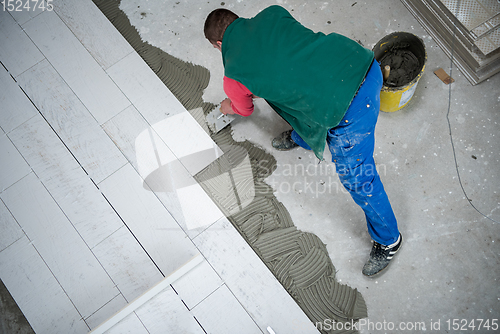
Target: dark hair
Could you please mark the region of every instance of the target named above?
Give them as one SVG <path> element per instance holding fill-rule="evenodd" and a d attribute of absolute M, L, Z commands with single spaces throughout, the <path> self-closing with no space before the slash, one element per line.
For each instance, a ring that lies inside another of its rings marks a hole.
<path fill-rule="evenodd" d="M 204 33 L 206 38 L 214 45 L 217 41 L 222 41 L 223 36 L 227 27 L 239 17 L 239 16 L 229 10 L 223 8 L 219 8 L 211 12 L 208 16 L 205 22 L 204 29 Z"/>

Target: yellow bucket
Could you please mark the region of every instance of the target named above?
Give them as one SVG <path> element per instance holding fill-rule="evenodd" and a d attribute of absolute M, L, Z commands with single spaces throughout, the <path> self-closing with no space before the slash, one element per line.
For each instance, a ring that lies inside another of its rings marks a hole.
<path fill-rule="evenodd" d="M 424 43 L 420 38 L 410 33 L 404 32 L 395 32 L 384 37 L 374 46 L 373 50 L 375 55 L 375 59 L 380 63 L 383 69 L 388 55 L 396 50 L 401 50 L 410 51 L 417 59 L 415 66 L 411 71 L 410 77 L 406 78 L 405 83 L 400 85 L 390 84 L 385 81 L 380 94 L 380 110 L 387 112 L 393 112 L 399 110 L 408 104 L 416 90 L 417 84 L 424 71 L 427 56 Z"/>

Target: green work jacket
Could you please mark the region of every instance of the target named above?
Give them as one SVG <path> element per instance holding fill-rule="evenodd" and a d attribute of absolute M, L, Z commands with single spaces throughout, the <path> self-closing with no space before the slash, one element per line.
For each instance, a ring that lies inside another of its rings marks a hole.
<path fill-rule="evenodd" d="M 325 34 L 321 32 L 316 33 L 300 24 L 282 7 L 276 5 L 267 8 L 251 19 L 239 18 L 229 25 L 224 34 L 221 47 L 224 66 L 225 76 L 239 82 L 248 88 L 254 95 L 264 98 L 277 113 L 285 119 L 313 150 L 317 157 L 322 160 L 328 130 L 338 125 L 343 117 L 365 76 L 373 60 L 373 52 L 361 46 L 355 41 L 336 33 Z"/>

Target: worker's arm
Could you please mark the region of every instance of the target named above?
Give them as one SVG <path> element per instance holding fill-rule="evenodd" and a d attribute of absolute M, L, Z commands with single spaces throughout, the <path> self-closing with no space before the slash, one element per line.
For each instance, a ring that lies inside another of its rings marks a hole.
<path fill-rule="evenodd" d="M 223 86 L 226 94 L 228 98 L 221 102 L 221 109 L 222 113 L 227 114 L 236 114 L 247 117 L 253 113 L 254 107 L 253 101 L 254 95 L 242 84 L 235 80 L 231 79 L 227 77 L 224 77 Z"/>

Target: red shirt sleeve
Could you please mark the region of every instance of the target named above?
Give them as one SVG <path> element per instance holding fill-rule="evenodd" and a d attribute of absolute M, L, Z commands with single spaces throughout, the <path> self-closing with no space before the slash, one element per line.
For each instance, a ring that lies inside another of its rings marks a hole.
<path fill-rule="evenodd" d="M 231 101 L 231 106 L 233 111 L 238 114 L 246 117 L 252 114 L 254 110 L 253 97 L 252 93 L 242 84 L 237 81 L 224 76 L 223 81 L 223 87 L 226 94 Z"/>

